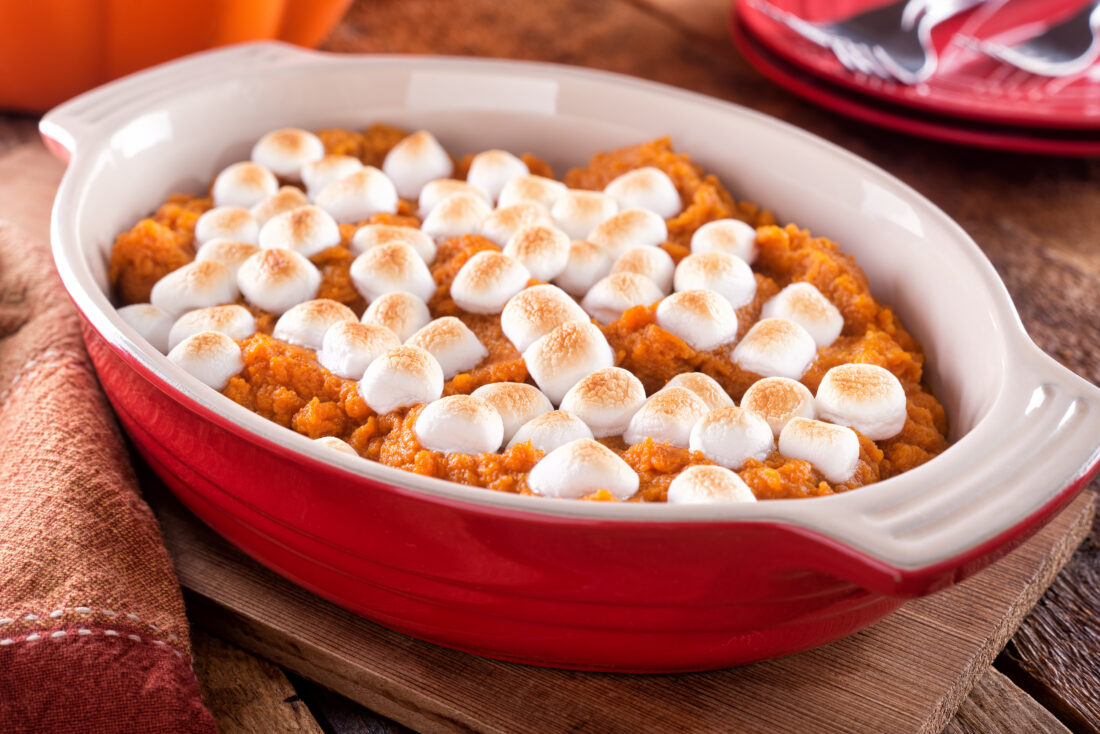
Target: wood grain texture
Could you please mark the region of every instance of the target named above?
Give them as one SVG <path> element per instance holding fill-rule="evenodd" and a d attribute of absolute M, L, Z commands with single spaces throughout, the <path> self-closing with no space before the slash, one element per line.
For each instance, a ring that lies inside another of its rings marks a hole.
<path fill-rule="evenodd" d="M 954 718 L 943 730 L 944 734 L 1017 734 L 1024 731 L 1033 734 L 1068 734 L 1069 730 L 1050 712 L 1020 690 L 1006 677 L 995 669 L 990 669 L 980 679 L 968 697 L 960 706 Z"/>

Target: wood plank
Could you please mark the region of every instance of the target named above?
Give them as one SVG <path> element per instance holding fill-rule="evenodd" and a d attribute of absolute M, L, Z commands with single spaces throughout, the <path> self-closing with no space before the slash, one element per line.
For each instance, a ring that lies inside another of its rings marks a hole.
<path fill-rule="evenodd" d="M 976 684 L 970 695 L 960 706 L 954 718 L 943 731 L 943 734 L 1016 734 L 1020 732 L 1030 732 L 1034 734 L 1068 734 L 1069 730 L 1054 715 L 1017 687 L 1003 674 L 994 669 L 989 669 Z"/>

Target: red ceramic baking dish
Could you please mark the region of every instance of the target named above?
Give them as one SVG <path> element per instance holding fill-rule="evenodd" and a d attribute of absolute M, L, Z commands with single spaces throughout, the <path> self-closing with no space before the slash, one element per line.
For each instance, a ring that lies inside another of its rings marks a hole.
<path fill-rule="evenodd" d="M 480 654 L 541 665 L 624 671 L 680 671 L 717 668 L 805 650 L 860 630 L 916 595 L 931 594 L 987 565 L 1028 537 L 1079 492 L 1100 458 L 1100 390 L 1056 364 L 1030 342 L 994 269 L 962 229 L 912 189 L 848 152 L 767 116 L 707 97 L 626 77 L 551 65 L 468 59 L 323 55 L 276 44 L 256 44 L 203 53 L 120 80 L 70 101 L 45 116 L 40 129 L 54 150 L 71 159 L 53 209 L 52 238 L 58 269 L 85 322 L 85 337 L 103 387 L 137 447 L 185 504 L 209 525 L 265 565 L 338 604 L 409 635 Z M 496 493 L 415 475 L 323 448 L 242 408 L 175 367 L 120 320 L 107 294 L 105 259 L 115 235 L 177 190 L 199 191 L 221 167 L 246 157 L 252 140 L 274 127 L 360 127 L 374 121 L 430 130 L 454 153 L 497 147 L 534 151 L 561 171 L 599 151 L 666 135 L 736 192 L 841 243 L 865 268 L 877 297 L 894 306 L 927 350 L 932 388 L 948 409 L 954 443 L 944 454 L 915 470 L 857 491 L 823 498 L 718 506 L 681 506 L 580 502 Z"/>

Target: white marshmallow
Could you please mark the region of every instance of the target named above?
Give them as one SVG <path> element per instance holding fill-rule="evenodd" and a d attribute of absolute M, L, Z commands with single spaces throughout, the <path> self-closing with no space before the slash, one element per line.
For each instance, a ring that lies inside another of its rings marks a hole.
<path fill-rule="evenodd" d="M 373 247 L 394 242 L 402 242 L 411 246 L 427 264 L 431 264 L 434 260 L 437 250 L 435 243 L 430 236 L 418 229 L 411 227 L 377 224 L 371 224 L 360 227 L 355 233 L 352 239 L 350 248 L 353 253 L 360 254 Z"/>
<path fill-rule="evenodd" d="M 526 286 L 531 277 L 529 271 L 515 259 L 496 251 L 480 251 L 464 263 L 452 281 L 450 294 L 456 305 L 469 312 L 487 314 L 500 313 L 508 300 Z"/>
<path fill-rule="evenodd" d="M 638 490 L 640 481 L 637 473 L 621 458 L 608 448 L 592 439 L 583 438 L 572 441 L 553 450 L 534 466 L 528 476 L 528 486 L 533 492 L 547 497 L 577 499 L 601 490 L 606 490 L 619 500 L 626 500 Z"/>
<path fill-rule="evenodd" d="M 701 372 L 679 373 L 666 383 L 663 389 L 674 387 L 679 387 L 687 389 L 696 394 L 707 406 L 708 410 L 713 410 L 722 407 L 734 406 L 734 400 L 715 379 Z"/>
<path fill-rule="evenodd" d="M 668 234 L 665 221 L 650 210 L 634 208 L 622 211 L 599 225 L 589 233 L 587 240 L 605 249 L 613 260 L 627 250 L 634 247 L 657 246 L 667 240 Z"/>
<path fill-rule="evenodd" d="M 534 175 L 526 175 L 512 178 L 504 185 L 498 198 L 497 206 L 501 208 L 508 207 L 522 201 L 528 201 L 537 203 L 550 210 L 558 199 L 562 198 L 568 191 L 567 185 L 553 179 Z"/>
<path fill-rule="evenodd" d="M 564 323 L 572 321 L 588 322 L 589 318 L 582 308 L 567 294 L 558 287 L 551 285 L 536 285 L 520 291 L 507 302 L 501 314 L 500 322 L 503 333 L 521 353 L 536 340 Z"/>
<path fill-rule="evenodd" d="M 243 295 L 250 304 L 273 314 L 280 314 L 295 305 L 314 298 L 321 283 L 321 274 L 309 260 L 294 251 L 278 249 L 259 250 L 243 262 L 237 271 L 237 282 Z"/>
<path fill-rule="evenodd" d="M 708 351 L 735 340 L 738 327 L 738 320 L 735 312 L 726 299 L 711 290 L 688 290 L 675 293 L 662 300 L 656 309 L 656 322 L 658 326 L 680 338 L 693 349 L 699 351 Z"/>
<path fill-rule="evenodd" d="M 427 182 L 421 189 L 418 200 L 418 215 L 423 221 L 439 203 L 452 194 L 459 193 L 471 194 L 485 200 L 487 204 L 492 205 L 485 192 L 465 181 L 447 178 L 442 178 Z"/>
<path fill-rule="evenodd" d="M 754 275 L 749 265 L 739 258 L 724 252 L 715 251 L 689 255 L 680 262 L 675 271 L 674 286 L 677 291 L 704 289 L 713 291 L 727 299 L 733 308 L 739 308 L 751 302 L 755 294 L 757 285 Z"/>
<path fill-rule="evenodd" d="M 235 281 L 240 267 L 248 258 L 261 250 L 256 244 L 226 239 L 217 238 L 208 241 L 201 246 L 196 253 L 196 261 L 218 261 L 228 268 Z"/>
<path fill-rule="evenodd" d="M 151 304 L 175 316 L 189 310 L 234 302 L 238 294 L 238 289 L 231 270 L 221 263 L 213 260 L 203 260 L 192 262 L 166 274 L 153 286 L 150 296 Z"/>
<path fill-rule="evenodd" d="M 356 288 L 368 301 L 372 301 L 387 293 L 401 291 L 411 293 L 426 303 L 436 291 L 436 284 L 425 262 L 410 245 L 398 241 L 369 248 L 352 262 L 349 273 Z"/>
<path fill-rule="evenodd" d="M 364 168 L 364 164 L 356 157 L 345 155 L 326 155 L 319 160 L 310 162 L 302 166 L 300 173 L 310 199 L 315 199 L 318 193 L 330 184 L 354 174 Z"/>
<path fill-rule="evenodd" d="M 798 417 L 788 422 L 779 436 L 779 450 L 784 456 L 809 462 L 830 482 L 842 483 L 852 478 L 858 463 L 860 451 L 859 438 L 851 428 L 806 418 Z"/>
<path fill-rule="evenodd" d="M 503 442 L 503 425 L 501 417 L 490 403 L 471 395 L 451 395 L 427 405 L 416 419 L 414 430 L 421 445 L 429 450 L 450 453 L 479 454 L 496 452 Z"/>
<path fill-rule="evenodd" d="M 334 324 L 325 332 L 321 348 L 317 353 L 318 362 L 332 373 L 347 379 L 361 379 L 370 363 L 387 352 L 401 346 L 401 342 L 391 330 L 385 327 L 372 324 L 342 321 Z"/>
<path fill-rule="evenodd" d="M 659 169 L 651 166 L 641 168 L 622 174 L 607 184 L 603 192 L 616 199 L 623 208 L 640 208 L 652 211 L 664 219 L 670 219 L 680 212 L 682 208 L 680 196 L 670 177 Z"/>
<path fill-rule="evenodd" d="M 472 392 L 472 396 L 483 400 L 492 405 L 503 421 L 503 441 L 509 442 L 519 429 L 541 415 L 551 412 L 553 408 L 548 398 L 533 386 L 523 383 L 499 382 L 481 386 Z"/>
<path fill-rule="evenodd" d="M 326 249 L 340 244 L 341 238 L 339 227 L 333 218 L 321 208 L 314 206 L 304 206 L 277 215 L 268 220 L 261 230 L 259 236 L 259 246 L 264 249 L 281 249 L 292 250 L 308 258 Z"/>
<path fill-rule="evenodd" d="M 642 405 L 632 418 L 623 436 L 623 441 L 630 445 L 640 443 L 650 437 L 657 443 L 668 443 L 674 447 L 688 448 L 692 428 L 708 411 L 707 404 L 693 392 L 685 388 L 673 386 L 665 388 L 657 392 Z"/>
<path fill-rule="evenodd" d="M 370 408 L 380 414 L 422 403 L 429 403 L 441 397 L 444 383 L 442 368 L 430 353 L 417 347 L 403 345 L 381 355 L 370 363 L 359 383 L 359 393 Z"/>
<path fill-rule="evenodd" d="M 222 333 L 209 331 L 193 335 L 185 339 L 168 353 L 168 359 L 205 384 L 219 391 L 225 388 L 230 378 L 239 373 L 244 367 L 240 348 L 232 338 Z"/>
<path fill-rule="evenodd" d="M 737 219 L 724 219 L 708 222 L 694 232 L 689 246 L 693 254 L 717 251 L 725 252 L 738 257 L 748 263 L 754 262 L 757 254 L 756 241 L 756 230 L 750 225 Z"/>
<path fill-rule="evenodd" d="M 458 374 L 476 367 L 489 353 L 474 333 L 459 318 L 447 316 L 433 320 L 416 332 L 406 341 L 407 345 L 422 348 L 433 355 L 442 369 L 446 381 Z"/>
<path fill-rule="evenodd" d="M 173 348 L 186 338 L 205 331 L 212 331 L 222 333 L 237 341 L 242 341 L 256 332 L 256 323 L 252 313 L 242 306 L 235 304 L 198 309 L 185 313 L 172 325 L 168 338 L 169 349 Z"/>
<path fill-rule="evenodd" d="M 353 311 L 345 305 L 330 299 L 314 299 L 294 306 L 281 315 L 273 329 L 272 336 L 292 344 L 316 350 L 321 349 L 326 332 L 334 325 L 342 322 L 358 324 L 358 320 Z"/>
<path fill-rule="evenodd" d="M 231 165 L 222 170 L 215 179 L 211 191 L 214 207 L 231 206 L 252 207 L 278 191 L 278 182 L 274 174 L 266 168 L 253 162 L 239 162 Z"/>
<path fill-rule="evenodd" d="M 387 154 L 384 160 L 382 169 L 393 182 L 401 198 L 415 201 L 426 183 L 435 179 L 451 177 L 454 169 L 453 163 L 446 151 L 432 134 L 424 129 L 411 134 L 396 144 Z"/>
<path fill-rule="evenodd" d="M 523 201 L 508 207 L 499 208 L 492 211 L 482 222 L 480 228 L 480 234 L 502 247 L 507 243 L 516 232 L 525 227 L 534 226 L 555 226 L 554 220 L 545 207 L 538 203 Z"/>
<path fill-rule="evenodd" d="M 381 326 L 390 330 L 403 342 L 432 319 L 425 301 L 410 293 L 404 292 L 393 292 L 386 294 L 371 302 L 361 318 L 362 323 Z"/>
<path fill-rule="evenodd" d="M 324 436 L 319 438 L 313 439 L 315 443 L 340 452 L 358 457 L 358 453 L 346 442 L 334 436 Z"/>
<path fill-rule="evenodd" d="M 664 250 L 658 247 L 635 247 L 625 251 L 617 258 L 611 268 L 610 273 L 630 272 L 645 276 L 654 282 L 664 295 L 671 291 L 675 265 L 670 255 Z"/>
<path fill-rule="evenodd" d="M 288 180 L 300 180 L 300 170 L 305 164 L 320 160 L 325 154 L 323 142 L 315 135 L 305 130 L 293 128 L 286 128 L 269 132 L 258 140 L 251 152 L 251 160 L 266 167 L 279 176 Z"/>
<path fill-rule="evenodd" d="M 758 415 L 768 423 L 777 438 L 787 423 L 795 417 L 810 418 L 815 417 L 814 399 L 809 389 L 799 382 L 786 377 L 767 377 L 753 383 L 743 395 L 740 407 L 746 411 Z"/>
<path fill-rule="evenodd" d="M 331 215 L 339 223 L 354 223 L 359 222 L 379 213 L 396 213 L 398 205 L 398 196 L 395 187 L 382 171 L 374 167 L 367 166 L 347 176 L 329 184 L 316 194 L 314 202 Z"/>
<path fill-rule="evenodd" d="M 194 233 L 196 246 L 201 245 L 211 240 L 218 239 L 225 239 L 256 244 L 259 231 L 259 223 L 249 210 L 238 206 L 223 206 L 211 209 L 201 215 L 196 222 Z"/>
<path fill-rule="evenodd" d="M 119 316 L 145 339 L 156 349 L 165 354 L 170 349 L 169 338 L 171 329 L 175 319 L 171 314 L 149 303 L 142 303 L 125 306 L 118 309 Z"/>
<path fill-rule="evenodd" d="M 839 337 L 844 325 L 843 317 L 837 308 L 812 284 L 805 282 L 791 283 L 763 305 L 761 313 L 762 318 L 784 318 L 799 324 L 811 335 L 818 347 L 829 346 Z"/>
<path fill-rule="evenodd" d="M 523 352 L 523 358 L 529 373 L 537 385 L 555 405 L 559 404 L 568 390 L 588 374 L 614 365 L 614 354 L 602 332 L 593 323 L 567 322 L 537 340 Z"/>
<path fill-rule="evenodd" d="M 261 227 L 274 216 L 311 204 L 309 200 L 301 190 L 293 186 L 283 186 L 276 193 L 253 206 L 250 211 Z"/>
<path fill-rule="evenodd" d="M 565 233 L 553 226 L 537 225 L 520 229 L 511 237 L 503 249 L 504 254 L 514 258 L 525 266 L 533 278 L 545 281 L 549 281 L 561 273 L 567 265 L 570 247 L 570 239 Z"/>
<path fill-rule="evenodd" d="M 492 211 L 490 206 L 480 194 L 458 192 L 450 195 L 437 204 L 422 223 L 421 230 L 438 241 L 468 234 L 476 234 L 480 231 L 482 222 Z"/>
<path fill-rule="evenodd" d="M 508 448 L 530 441 L 533 448 L 546 453 L 578 439 L 593 438 L 591 430 L 580 418 L 565 410 L 556 410 L 541 415 L 529 421 L 518 429 L 508 444 Z"/>
<path fill-rule="evenodd" d="M 670 484 L 667 493 L 667 502 L 671 504 L 694 504 L 748 502 L 755 502 L 756 498 L 752 491 L 736 473 L 726 468 L 712 465 L 693 465 L 686 468 L 677 475 Z"/>
<path fill-rule="evenodd" d="M 608 367 L 591 373 L 572 386 L 561 401 L 561 409 L 579 417 L 591 430 L 594 437 L 599 438 L 623 435 L 637 411 L 646 403 L 645 389 L 639 379 L 629 371 L 616 367 Z"/>
<path fill-rule="evenodd" d="M 599 225 L 611 218 L 619 211 L 619 206 L 615 198 L 599 192 L 580 190 L 570 190 L 554 203 L 551 212 L 559 227 L 574 239 L 584 239 Z"/>
<path fill-rule="evenodd" d="M 512 179 L 529 175 L 529 170 L 527 166 L 521 159 L 506 151 L 494 149 L 482 152 L 474 156 L 470 163 L 466 178 L 467 182 L 483 191 L 490 201 L 496 201 L 506 184 Z"/>
<path fill-rule="evenodd" d="M 774 439 L 770 426 L 763 418 L 736 407 L 730 406 L 713 410 L 704 415 L 692 428 L 689 439 L 689 449 L 703 453 L 710 460 L 734 470 L 738 469 L 750 458 L 763 461 L 774 448 Z"/>
<path fill-rule="evenodd" d="M 904 428 L 907 417 L 907 401 L 905 391 L 897 377 L 887 369 L 871 364 L 844 364 L 832 368 L 826 372 L 818 388 L 816 402 L 818 418 L 854 428 L 872 440 L 888 439 L 894 436 Z"/>
<path fill-rule="evenodd" d="M 577 297 L 583 297 L 594 284 L 609 274 L 612 262 L 609 252 L 599 246 L 585 240 L 574 240 L 570 246 L 569 255 L 565 269 L 553 281 L 567 292 Z"/>
<path fill-rule="evenodd" d="M 732 352 L 732 360 L 742 369 L 764 376 L 776 376 L 799 379 L 816 357 L 817 346 L 809 333 L 799 325 L 788 319 L 760 319 L 745 335 Z"/>
<path fill-rule="evenodd" d="M 620 318 L 625 311 L 632 307 L 641 305 L 647 306 L 661 299 L 663 295 L 658 286 L 650 279 L 634 273 L 624 272 L 607 276 L 596 283 L 582 299 L 581 305 L 586 312 L 602 324 L 608 324 Z"/>

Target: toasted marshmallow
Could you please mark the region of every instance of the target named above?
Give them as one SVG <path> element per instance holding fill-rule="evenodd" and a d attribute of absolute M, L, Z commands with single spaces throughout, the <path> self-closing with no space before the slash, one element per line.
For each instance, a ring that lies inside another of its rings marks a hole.
<path fill-rule="evenodd" d="M 237 341 L 245 339 L 256 332 L 256 323 L 252 313 L 242 306 L 234 304 L 192 310 L 182 315 L 172 326 L 168 336 L 169 349 L 173 348 L 186 338 L 205 331 L 212 331 L 222 333 Z"/>
<path fill-rule="evenodd" d="M 485 200 L 487 204 L 492 205 L 485 192 L 465 181 L 447 178 L 442 178 L 427 182 L 421 190 L 418 199 L 418 216 L 424 220 L 439 203 L 452 194 L 459 193 L 471 194 Z"/>
<path fill-rule="evenodd" d="M 608 448 L 592 439 L 581 438 L 560 446 L 549 453 L 533 467 L 528 476 L 528 486 L 533 492 L 547 497 L 577 499 L 601 490 L 606 490 L 619 500 L 629 499 L 638 489 L 640 481 L 637 473 L 621 458 Z"/>
<path fill-rule="evenodd" d="M 372 301 L 387 293 L 401 291 L 410 293 L 425 301 L 429 300 L 435 292 L 436 284 L 425 262 L 410 245 L 400 242 L 392 242 L 367 249 L 352 262 L 349 272 L 355 287 L 368 301 Z"/>
<path fill-rule="evenodd" d="M 680 338 L 692 348 L 698 351 L 709 351 L 736 339 L 738 323 L 736 314 L 728 301 L 714 291 L 704 290 L 688 290 L 675 293 L 661 301 L 656 310 L 656 322 L 658 326 Z"/>
<path fill-rule="evenodd" d="M 534 175 L 526 175 L 512 178 L 503 187 L 499 195 L 497 205 L 501 208 L 508 207 L 523 201 L 528 201 L 537 203 L 550 210 L 558 199 L 562 198 L 568 191 L 567 185 L 553 179 Z"/>
<path fill-rule="evenodd" d="M 594 284 L 609 274 L 612 261 L 609 253 L 599 246 L 584 240 L 574 240 L 570 246 L 569 255 L 565 269 L 553 281 L 572 296 L 583 297 Z"/>
<path fill-rule="evenodd" d="M 433 355 L 442 368 L 445 381 L 460 373 L 474 368 L 488 355 L 488 351 L 473 332 L 459 318 L 447 316 L 433 320 L 416 332 L 407 340 L 406 344 L 424 349 Z"/>
<path fill-rule="evenodd" d="M 494 149 L 482 152 L 474 156 L 470 163 L 466 178 L 467 182 L 483 191 L 490 201 L 496 201 L 507 183 L 512 179 L 529 175 L 529 169 L 523 161 L 514 155 L 506 151 Z"/>
<path fill-rule="evenodd" d="M 657 443 L 668 443 L 675 447 L 688 448 L 692 428 L 708 411 L 707 404 L 692 391 L 681 387 L 666 387 L 650 397 L 633 416 L 623 436 L 624 442 L 631 445 L 641 442 L 650 437 Z"/>
<path fill-rule="evenodd" d="M 239 346 L 231 337 L 218 332 L 206 331 L 186 338 L 168 353 L 168 359 L 205 384 L 219 391 L 225 388 L 230 378 L 237 374 L 245 367 Z"/>
<path fill-rule="evenodd" d="M 561 273 L 567 265 L 570 247 L 570 239 L 565 233 L 553 226 L 537 225 L 520 229 L 511 237 L 503 249 L 504 254 L 514 258 L 527 268 L 532 277 L 540 280 L 549 281 Z"/>
<path fill-rule="evenodd" d="M 703 373 L 697 372 L 680 373 L 674 377 L 661 389 L 667 389 L 673 387 L 679 387 L 687 389 L 696 394 L 707 406 L 708 410 L 713 410 L 722 407 L 734 406 L 734 400 L 715 379 Z"/>
<path fill-rule="evenodd" d="M 623 208 L 640 208 L 652 211 L 664 219 L 671 219 L 683 209 L 678 191 L 669 176 L 656 167 L 643 167 L 618 176 L 604 187 L 604 193 L 616 199 Z"/>
<path fill-rule="evenodd" d="M 292 344 L 317 350 L 321 349 L 326 332 L 334 325 L 342 322 L 358 324 L 358 320 L 353 311 L 345 305 L 330 299 L 314 299 L 294 306 L 281 315 L 273 329 L 272 336 Z"/>
<path fill-rule="evenodd" d="M 234 206 L 249 208 L 277 192 L 278 182 L 274 174 L 266 168 L 253 162 L 239 162 L 231 165 L 221 171 L 216 177 L 212 187 L 212 198 L 215 207 Z"/>
<path fill-rule="evenodd" d="M 736 473 L 723 467 L 711 465 L 692 465 L 680 472 L 669 485 L 666 501 L 671 504 L 697 504 L 743 502 L 756 502 L 756 497 L 748 486 Z"/>
<path fill-rule="evenodd" d="M 789 421 L 780 434 L 778 446 L 781 454 L 790 458 L 799 459 L 809 462 L 830 482 L 842 483 L 852 478 L 858 464 L 860 449 L 858 436 L 850 428 L 807 418 L 797 417 Z"/>
<path fill-rule="evenodd" d="M 897 377 L 887 369 L 871 364 L 844 364 L 832 368 L 826 372 L 818 388 L 816 399 L 818 417 L 835 423 L 852 427 L 872 440 L 892 438 L 903 429 L 907 418 L 907 401 L 905 391 Z"/>
<path fill-rule="evenodd" d="M 691 430 L 688 443 L 690 450 L 701 452 L 710 460 L 734 470 L 738 469 L 750 458 L 763 461 L 774 448 L 774 439 L 770 426 L 763 418 L 736 407 L 731 406 L 712 410 L 701 417 Z"/>
<path fill-rule="evenodd" d="M 309 200 L 301 190 L 293 186 L 283 186 L 276 193 L 253 206 L 250 212 L 257 220 L 261 227 L 273 217 L 311 204 Z"/>
<path fill-rule="evenodd" d="M 561 401 L 561 408 L 580 418 L 591 430 L 594 437 L 599 438 L 623 435 L 635 414 L 646 402 L 645 390 L 639 379 L 629 371 L 616 367 L 608 367 L 591 373 L 570 388 Z"/>
<path fill-rule="evenodd" d="M 697 229 L 693 235 L 690 244 L 692 253 L 697 254 L 716 251 L 724 252 L 738 257 L 748 263 L 754 262 L 757 254 L 756 241 L 756 230 L 747 223 L 734 219 L 723 219 L 710 222 Z"/>
<path fill-rule="evenodd" d="M 353 253 L 360 254 L 373 247 L 394 242 L 402 242 L 411 246 L 427 264 L 431 264 L 434 260 L 437 250 L 435 243 L 432 238 L 417 228 L 401 226 L 377 224 L 361 226 L 355 233 L 352 239 L 350 248 Z"/>
<path fill-rule="evenodd" d="M 829 346 L 839 337 L 844 325 L 844 320 L 838 309 L 811 283 L 799 282 L 787 286 L 763 305 L 761 316 L 765 318 L 784 318 L 799 324 L 811 335 L 818 347 Z"/>
<path fill-rule="evenodd" d="M 761 320 L 752 326 L 732 352 L 732 360 L 743 369 L 764 376 L 775 376 L 799 379 L 816 357 L 817 346 L 809 333 L 795 322 L 784 319 L 771 318 Z"/>
<path fill-rule="evenodd" d="M 508 448 L 530 441 L 534 449 L 548 453 L 559 447 L 576 440 L 593 438 L 591 430 L 580 418 L 565 410 L 557 410 L 542 414 L 524 424 L 516 432 L 508 444 Z"/>
<path fill-rule="evenodd" d="M 460 394 L 442 398 L 426 406 L 415 422 L 414 431 L 421 445 L 430 450 L 448 453 L 481 454 L 497 452 L 503 441 L 503 423 L 500 415 L 490 403 L 475 396 Z"/>
<path fill-rule="evenodd" d="M 427 182 L 437 179 L 450 177 L 455 169 L 453 163 L 447 152 L 430 132 L 420 130 L 408 136 L 396 144 L 387 154 L 383 163 L 382 170 L 393 181 L 401 198 L 416 201 L 422 188 Z"/>
<path fill-rule="evenodd" d="M 795 417 L 814 418 L 815 413 L 814 398 L 808 388 L 793 379 L 782 377 L 767 377 L 753 383 L 743 395 L 741 405 L 743 410 L 758 415 L 768 423 L 777 438 L 787 423 Z"/>
<path fill-rule="evenodd" d="M 432 319 L 425 301 L 410 293 L 404 292 L 392 292 L 381 296 L 371 302 L 361 318 L 362 323 L 381 326 L 390 330 L 403 342 Z"/>
<path fill-rule="evenodd" d="M 755 294 L 757 285 L 753 272 L 747 263 L 734 255 L 717 251 L 689 255 L 684 258 L 675 269 L 674 288 L 678 291 L 701 289 L 713 291 L 724 297 L 733 308 L 739 308 L 751 302 Z"/>
<path fill-rule="evenodd" d="M 119 316 L 145 339 L 156 349 L 164 354 L 169 350 L 169 339 L 171 329 L 175 320 L 172 315 L 162 309 L 147 303 L 142 303 L 125 306 L 118 309 Z"/>
<path fill-rule="evenodd" d="M 455 303 L 461 308 L 470 312 L 487 314 L 500 313 L 509 299 L 525 287 L 531 276 L 527 268 L 513 258 L 495 251 L 482 251 L 477 253 L 462 265 L 451 284 L 450 294 Z"/>
<path fill-rule="evenodd" d="M 599 225 L 611 218 L 619 211 L 619 205 L 613 197 L 594 191 L 570 190 L 552 205 L 551 214 L 561 229 L 574 239 L 583 239 Z"/>
<path fill-rule="evenodd" d="M 321 273 L 305 257 L 294 251 L 279 249 L 268 249 L 257 252 L 242 263 L 237 273 L 237 279 L 241 292 L 250 304 L 274 314 L 281 314 L 293 306 L 312 299 L 317 292 L 321 282 Z"/>
<path fill-rule="evenodd" d="M 384 173 L 375 167 L 367 166 L 326 186 L 315 195 L 314 202 L 332 216 L 339 223 L 354 223 L 367 219 L 374 214 L 383 213 L 396 213 L 398 205 L 398 196 L 394 185 Z"/>
<path fill-rule="evenodd" d="M 483 400 L 492 405 L 503 421 L 503 441 L 510 441 L 519 429 L 537 417 L 552 411 L 553 407 L 548 398 L 533 386 L 523 383 L 500 382 L 484 385 L 473 391 L 472 396 Z"/>
<path fill-rule="evenodd" d="M 397 336 L 388 328 L 372 324 L 340 321 L 334 324 L 325 332 L 321 348 L 317 353 L 318 362 L 332 373 L 348 379 L 358 379 L 362 378 L 368 366 L 377 358 L 402 345 Z"/>
<path fill-rule="evenodd" d="M 651 210 L 633 208 L 622 211 L 599 225 L 589 233 L 587 240 L 607 250 L 613 260 L 627 250 L 635 247 L 656 246 L 667 240 L 668 234 L 665 221 Z"/>
<path fill-rule="evenodd" d="M 319 160 L 310 162 L 302 166 L 300 173 L 310 199 L 315 199 L 318 193 L 330 184 L 354 174 L 364 168 L 364 164 L 356 157 L 345 155 L 326 155 Z"/>
<path fill-rule="evenodd" d="M 544 206 L 535 202 L 523 201 L 513 205 L 493 210 L 481 223 L 480 234 L 502 247 L 507 243 L 516 232 L 523 228 L 531 226 L 555 226 L 554 220 Z"/>
<path fill-rule="evenodd" d="M 264 166 L 282 178 L 295 181 L 300 180 L 300 170 L 304 165 L 324 158 L 324 144 L 316 135 L 304 130 L 293 128 L 286 128 L 273 131 L 260 138 L 252 149 L 251 158 L 254 162 Z"/>
<path fill-rule="evenodd" d="M 625 272 L 606 276 L 596 283 L 582 299 L 581 305 L 587 313 L 601 323 L 608 324 L 621 317 L 624 312 L 631 307 L 650 304 L 661 299 L 663 294 L 658 286 L 647 277 L 633 273 Z"/>
<path fill-rule="evenodd" d="M 273 216 L 262 228 L 259 235 L 259 246 L 264 249 L 281 249 L 292 250 L 308 258 L 330 247 L 340 244 L 341 236 L 337 222 L 326 212 L 318 206 L 305 206 Z"/>
<path fill-rule="evenodd" d="M 313 439 L 315 443 L 340 452 L 358 457 L 358 452 L 346 442 L 334 436 L 324 436 L 319 438 Z"/>
<path fill-rule="evenodd" d="M 630 272 L 645 276 L 654 282 L 664 295 L 671 291 L 675 265 L 670 255 L 660 247 L 635 247 L 625 251 L 617 258 L 611 268 L 610 273 Z"/>
<path fill-rule="evenodd" d="M 222 263 L 212 260 L 201 260 L 192 262 L 166 274 L 153 286 L 150 296 L 151 304 L 175 316 L 189 310 L 233 302 L 237 297 L 238 289 L 231 270 Z"/>
<path fill-rule="evenodd" d="M 568 390 L 583 378 L 591 373 L 614 365 L 614 354 L 602 332 L 591 322 L 567 322 L 537 340 L 523 352 L 523 358 L 529 373 L 537 385 L 555 405 L 559 404 Z"/>
<path fill-rule="evenodd" d="M 210 260 L 220 262 L 228 268 L 235 279 L 240 266 L 250 257 L 261 250 L 257 245 L 246 242 L 216 238 L 208 241 L 201 246 L 196 253 L 196 261 L 205 261 Z"/>
<path fill-rule="evenodd" d="M 422 223 L 421 230 L 436 240 L 441 240 L 479 232 L 483 221 L 492 211 L 490 206 L 480 194 L 475 194 L 459 192 L 449 195 L 436 205 Z"/>
<path fill-rule="evenodd" d="M 201 245 L 213 239 L 226 239 L 256 244 L 259 231 L 259 223 L 247 208 L 236 206 L 223 206 L 211 209 L 201 215 L 196 222 L 194 233 L 196 245 Z"/>
<path fill-rule="evenodd" d="M 564 323 L 572 321 L 588 322 L 589 318 L 582 308 L 567 294 L 558 287 L 551 285 L 537 285 L 520 291 L 507 302 L 501 314 L 500 322 L 503 333 L 521 353 L 536 340 Z"/>
<path fill-rule="evenodd" d="M 403 345 L 387 352 L 373 360 L 369 365 L 359 383 L 360 395 L 371 409 L 380 414 L 422 403 L 428 403 L 439 399 L 442 394 L 444 379 L 442 369 L 433 356 L 425 350 L 413 346 Z"/>

